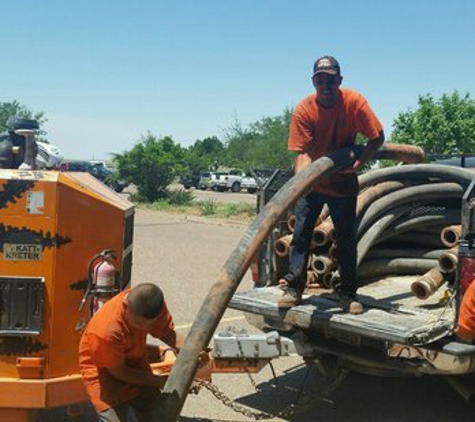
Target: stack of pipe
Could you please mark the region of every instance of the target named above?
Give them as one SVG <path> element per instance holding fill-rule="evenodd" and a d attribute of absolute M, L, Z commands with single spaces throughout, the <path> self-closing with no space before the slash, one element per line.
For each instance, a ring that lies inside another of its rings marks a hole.
<path fill-rule="evenodd" d="M 358 278 L 361 284 L 376 278 L 394 274 L 403 275 L 421 275 L 412 285 L 412 292 L 420 299 L 426 299 L 436 292 L 444 283 L 453 281 L 457 262 L 457 247 L 460 235 L 461 201 L 464 192 L 473 178 L 473 173 L 463 168 L 430 164 L 418 164 L 393 167 L 370 171 L 359 177 L 360 191 L 357 202 Z M 326 288 L 331 287 L 338 278 L 337 250 L 335 240 L 335 228 L 326 208 L 320 216 L 313 233 L 308 269 L 308 287 L 319 285 Z M 293 232 L 290 232 L 276 241 L 274 247 L 278 259 L 287 261 Z"/>

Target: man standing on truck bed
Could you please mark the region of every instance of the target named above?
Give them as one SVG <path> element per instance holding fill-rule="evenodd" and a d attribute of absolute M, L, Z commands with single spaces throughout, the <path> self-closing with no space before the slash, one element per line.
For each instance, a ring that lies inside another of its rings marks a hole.
<path fill-rule="evenodd" d="M 313 191 L 300 199 L 295 206 L 296 224 L 290 251 L 289 271 L 279 283 L 285 291 L 279 301 L 278 306 L 285 309 L 299 304 L 306 284 L 307 265 L 313 229 L 324 204 L 328 205 L 335 230 L 337 250 L 341 281 L 337 288 L 342 307 L 347 312 L 355 314 L 363 312 L 363 308 L 356 298 L 357 285 L 356 280 L 356 201 L 359 189 L 356 172 L 371 158 L 384 141 L 383 127 L 364 97 L 356 91 L 340 87 L 342 80 L 339 63 L 333 56 L 323 56 L 314 63 L 312 81 L 317 92 L 303 99 L 296 107 L 291 122 L 288 149 L 298 153 L 294 165 L 297 173 L 314 161 L 339 149 L 354 145 L 358 132 L 368 138 L 366 146 L 359 158 L 349 167 L 321 179 L 313 186 Z"/>
<path fill-rule="evenodd" d="M 165 385 L 166 377 L 153 374 L 149 365 L 146 341 L 147 334 L 160 339 L 173 348 L 179 348 L 184 340 L 175 330 L 173 321 L 165 302 L 161 289 L 150 283 L 144 283 L 120 293 L 107 302 L 90 320 L 80 342 L 79 355 L 81 374 L 92 403 L 98 413 L 100 422 L 128 422 L 128 412 L 134 412 L 138 422 L 156 421 L 161 388 Z"/>

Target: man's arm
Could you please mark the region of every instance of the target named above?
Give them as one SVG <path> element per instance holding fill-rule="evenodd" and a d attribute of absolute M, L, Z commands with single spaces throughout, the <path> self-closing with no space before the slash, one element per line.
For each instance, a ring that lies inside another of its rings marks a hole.
<path fill-rule="evenodd" d="M 165 384 L 167 377 L 163 375 L 154 375 L 153 373 L 143 370 L 132 368 L 123 364 L 113 367 L 107 369 L 113 377 L 119 380 L 129 384 L 134 384 L 144 386 L 148 386 L 157 388 L 161 389 Z"/>
<path fill-rule="evenodd" d="M 164 342 L 169 346 L 178 351 L 183 347 L 184 341 L 184 336 L 180 333 L 179 333 L 174 330 L 172 330 L 165 337 L 161 337 L 161 340 Z"/>
<path fill-rule="evenodd" d="M 351 173 L 356 172 L 367 162 L 373 157 L 379 148 L 384 142 L 385 136 L 384 138 L 384 133 L 381 129 L 379 136 L 376 138 L 369 140 L 366 145 L 360 156 L 356 159 L 353 165 L 340 171 L 340 173 Z"/>
<path fill-rule="evenodd" d="M 309 154 L 304 152 L 300 152 L 297 156 L 294 161 L 294 169 L 295 173 L 298 173 L 312 163 L 312 159 L 310 158 Z"/>

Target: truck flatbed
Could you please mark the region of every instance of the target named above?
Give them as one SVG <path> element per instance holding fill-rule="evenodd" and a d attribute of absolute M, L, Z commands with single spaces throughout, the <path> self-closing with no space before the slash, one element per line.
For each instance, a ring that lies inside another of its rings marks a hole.
<path fill-rule="evenodd" d="M 335 293 L 328 289 L 315 289 L 304 293 L 302 304 L 287 310 L 280 310 L 276 304 L 282 292 L 277 286 L 258 288 L 235 294 L 230 303 L 231 308 L 245 312 L 254 325 L 276 329 L 288 329 L 298 328 L 322 333 L 328 337 L 334 337 L 351 342 L 359 342 L 363 338 L 408 345 L 422 345 L 431 343 L 450 333 L 454 319 L 454 311 L 450 305 L 446 305 L 440 301 L 444 287 L 428 300 L 419 300 L 411 293 L 410 285 L 418 276 L 399 276 L 385 278 L 362 287 L 358 291 L 358 299 L 363 304 L 365 312 L 359 315 L 351 315 L 342 311 Z"/>

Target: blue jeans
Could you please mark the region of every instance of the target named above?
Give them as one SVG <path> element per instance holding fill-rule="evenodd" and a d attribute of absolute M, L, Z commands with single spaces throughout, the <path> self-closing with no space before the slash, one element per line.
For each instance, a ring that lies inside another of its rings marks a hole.
<path fill-rule="evenodd" d="M 315 192 L 312 192 L 301 198 L 296 204 L 295 209 L 296 222 L 292 241 L 290 246 L 289 271 L 283 278 L 289 283 L 289 287 L 295 288 L 301 292 L 305 289 L 307 273 L 307 266 L 313 231 L 317 219 L 325 203 L 328 205 L 330 213 L 335 229 L 337 252 L 341 282 L 336 288 L 339 293 L 346 296 L 355 297 L 357 289 L 356 274 L 357 243 L 356 234 L 356 196 L 346 197 L 333 197 Z"/>

